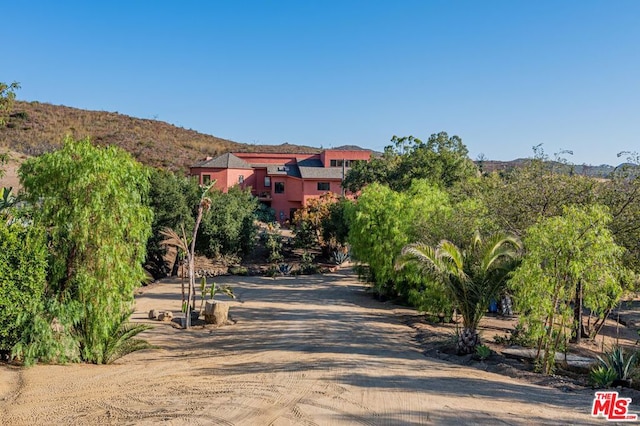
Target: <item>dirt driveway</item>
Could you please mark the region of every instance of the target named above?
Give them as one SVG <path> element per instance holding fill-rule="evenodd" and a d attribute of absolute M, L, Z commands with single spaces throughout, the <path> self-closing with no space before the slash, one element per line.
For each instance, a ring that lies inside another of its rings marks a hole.
<path fill-rule="evenodd" d="M 589 390 L 568 392 L 532 385 L 489 373 L 425 358 L 412 340 L 412 330 L 400 321 L 403 309 L 371 300 L 350 269 L 345 269 L 332 274 L 296 278 L 224 277 L 217 281 L 231 283 L 243 303 L 234 302 L 231 312 L 237 324 L 217 329 L 195 328 L 187 332 L 174 328 L 170 324 L 154 322 L 155 328 L 145 333 L 146 339 L 162 348 L 132 354 L 109 366 L 77 365 L 55 366 L 37 366 L 27 369 L 0 367 L 0 424 L 83 424 L 320 425 L 343 424 L 385 425 L 452 424 L 606 424 L 604 420 L 591 418 L 589 414 L 593 393 Z M 146 313 L 151 308 L 179 310 L 179 281 L 167 281 L 147 288 L 137 299 L 135 321 L 146 321 Z"/>

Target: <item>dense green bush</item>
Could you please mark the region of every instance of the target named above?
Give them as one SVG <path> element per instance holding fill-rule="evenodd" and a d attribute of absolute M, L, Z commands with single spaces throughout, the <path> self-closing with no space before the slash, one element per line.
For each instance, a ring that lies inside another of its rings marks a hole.
<path fill-rule="evenodd" d="M 46 285 L 46 271 L 47 259 L 46 246 L 43 229 L 31 226 L 26 227 L 20 223 L 7 224 L 4 220 L 0 220 L 0 352 L 10 352 L 38 313 L 43 309 L 43 297 Z"/>
<path fill-rule="evenodd" d="M 354 258 L 361 262 L 368 264 L 370 277 L 376 291 L 387 296 L 400 297 L 411 302 L 422 309 L 450 310 L 450 304 L 447 299 L 437 295 L 439 286 L 433 286 L 433 280 L 426 277 L 410 267 L 402 271 L 396 271 L 394 266 L 396 257 L 405 245 L 415 240 L 429 244 L 436 243 L 447 235 L 460 236 L 453 241 L 467 244 L 476 229 L 483 214 L 483 207 L 477 202 L 465 201 L 454 204 L 446 192 L 424 180 L 416 180 L 406 192 L 396 192 L 383 185 L 373 184 L 365 188 L 355 204 L 344 206 L 350 227 L 348 239 Z"/>
<path fill-rule="evenodd" d="M 347 212 L 351 206 L 353 202 L 345 198 L 342 198 L 329 206 L 329 213 L 322 221 L 321 226 L 322 238 L 326 243 L 330 249 L 337 249 L 346 246 L 350 229 L 350 225 Z"/>
<path fill-rule="evenodd" d="M 166 276 L 170 271 L 171 265 L 165 264 L 166 247 L 161 244 L 163 237 L 160 232 L 163 228 L 169 228 L 180 231 L 184 225 L 184 229 L 192 229 L 194 224 L 193 206 L 197 204 L 199 193 L 197 182 L 192 179 L 178 176 L 170 172 L 152 168 L 150 176 L 149 206 L 153 212 L 152 232 L 147 242 L 147 256 L 145 267 L 156 279 Z"/>
<path fill-rule="evenodd" d="M 276 213 L 274 209 L 262 203 L 259 203 L 257 208 L 255 212 L 255 216 L 258 221 L 266 223 L 275 222 L 276 220 Z"/>
<path fill-rule="evenodd" d="M 210 196 L 212 202 L 210 210 L 204 214 L 196 242 L 198 253 L 214 258 L 223 255 L 237 255 L 243 257 L 249 254 L 254 247 L 257 230 L 254 213 L 257 208 L 257 199 L 251 195 L 250 190 L 243 190 L 234 185 L 227 193 L 219 191 L 212 192 Z"/>

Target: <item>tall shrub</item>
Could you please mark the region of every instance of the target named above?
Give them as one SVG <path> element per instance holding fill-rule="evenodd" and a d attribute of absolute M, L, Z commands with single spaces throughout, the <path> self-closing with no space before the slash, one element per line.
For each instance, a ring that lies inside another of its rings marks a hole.
<path fill-rule="evenodd" d="M 33 221 L 47 229 L 50 235 L 48 285 L 49 295 L 69 310 L 79 309 L 80 314 L 75 324 L 62 324 L 63 327 L 73 327 L 79 341 L 81 359 L 91 362 L 103 364 L 106 350 L 113 338 L 114 325 L 131 308 L 134 290 L 146 276 L 142 267 L 152 219 L 151 210 L 145 206 L 149 183 L 147 171 L 127 153 L 116 147 L 93 147 L 88 139 L 75 141 L 67 137 L 62 148 L 58 151 L 27 160 L 21 167 L 19 174 L 29 201 L 38 205 Z"/>
<path fill-rule="evenodd" d="M 347 215 L 349 219 L 350 227 L 348 240 L 351 246 L 353 255 L 358 261 L 368 264 L 372 282 L 376 291 L 385 295 L 407 297 L 412 288 L 419 287 L 424 280 L 420 275 L 416 276 L 417 271 L 410 269 L 398 271 L 394 268 L 395 259 L 400 253 L 403 247 L 412 241 L 421 240 L 420 230 L 437 217 L 451 213 L 451 207 L 446 193 L 426 181 L 416 180 L 408 192 L 397 192 L 379 184 L 372 184 L 365 188 L 354 206 L 347 206 Z"/>

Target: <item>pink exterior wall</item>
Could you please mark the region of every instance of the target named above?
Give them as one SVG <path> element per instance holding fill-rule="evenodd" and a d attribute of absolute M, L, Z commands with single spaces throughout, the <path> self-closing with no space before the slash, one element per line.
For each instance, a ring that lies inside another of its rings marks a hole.
<path fill-rule="evenodd" d="M 360 151 L 346 150 L 324 150 L 320 155 L 324 167 L 330 167 L 330 160 L 362 160 L 367 161 L 370 159 L 371 153 L 370 151 L 366 151 L 358 150 Z"/>
<path fill-rule="evenodd" d="M 259 194 L 265 192 L 271 192 L 273 187 L 272 183 L 268 188 L 264 184 L 265 176 L 267 176 L 266 169 L 264 168 L 255 168 L 254 172 L 252 184 L 251 186 L 255 194 Z"/>
<path fill-rule="evenodd" d="M 226 178 L 227 188 L 240 184 L 241 188 L 245 188 L 252 185 L 247 181 L 252 181 L 254 173 L 252 169 L 226 169 L 228 170 Z M 244 181 L 241 185 L 239 182 L 239 176 L 244 176 Z"/>
<path fill-rule="evenodd" d="M 293 154 L 271 153 L 234 153 L 234 155 L 251 164 L 293 164 L 297 161 L 316 158 L 320 160 L 320 154 Z"/>
<path fill-rule="evenodd" d="M 300 179 L 294 178 L 287 176 L 272 176 L 272 188 L 271 195 L 272 199 L 271 206 L 276 212 L 276 218 L 279 220 L 290 220 L 290 210 L 293 208 L 297 209 L 302 207 L 303 195 L 303 181 Z M 285 186 L 284 193 L 279 194 L 275 192 L 275 182 L 283 182 Z"/>
<path fill-rule="evenodd" d="M 211 180 L 217 180 L 213 187 L 226 193 L 230 187 L 239 184 L 239 177 L 240 175 L 244 176 L 244 183 L 240 186 L 244 188 L 252 186 L 255 180 L 254 171 L 250 169 L 230 169 L 208 168 L 192 168 L 190 172 L 192 176 L 197 176 L 198 182 L 200 185 L 204 185 L 204 175 L 210 175 Z"/>
<path fill-rule="evenodd" d="M 197 176 L 199 185 L 203 185 L 204 183 L 203 175 L 210 175 L 211 180 L 216 180 L 214 187 L 215 188 L 226 192 L 227 188 L 227 169 L 211 168 L 192 168 L 190 172 L 192 176 Z"/>
<path fill-rule="evenodd" d="M 303 185 L 303 204 L 307 205 L 306 204 L 308 200 L 314 198 L 318 198 L 322 195 L 328 192 L 332 192 L 338 195 L 342 194 L 341 180 L 317 179 L 313 180 L 304 180 Z M 329 190 L 318 190 L 318 182 L 327 182 L 331 185 Z"/>

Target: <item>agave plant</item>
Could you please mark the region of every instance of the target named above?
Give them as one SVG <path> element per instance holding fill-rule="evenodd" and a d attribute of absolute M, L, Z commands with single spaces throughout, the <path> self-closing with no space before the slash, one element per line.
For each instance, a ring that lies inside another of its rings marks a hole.
<path fill-rule="evenodd" d="M 280 273 L 284 275 L 288 275 L 290 274 L 292 269 L 290 264 L 289 264 L 284 263 L 279 265 L 279 269 Z"/>
<path fill-rule="evenodd" d="M 636 363 L 637 357 L 637 353 L 635 352 L 629 355 L 625 355 L 624 348 L 617 346 L 610 352 L 606 352 L 604 358 L 598 356 L 598 366 L 612 371 L 615 375 L 613 382 L 619 381 L 620 382 L 628 382 L 631 378 L 631 374 Z"/>
<path fill-rule="evenodd" d="M 599 388 L 604 388 L 608 387 L 617 379 L 617 375 L 614 369 L 600 365 L 596 365 L 598 366 L 593 367 L 590 373 L 590 379 L 593 386 Z"/>
<path fill-rule="evenodd" d="M 13 187 L 7 187 L 9 188 L 3 187 L 5 188 L 0 188 L 0 210 L 8 209 L 13 206 L 17 203 L 17 198 L 12 192 Z"/>
<path fill-rule="evenodd" d="M 341 265 L 349 259 L 349 254 L 350 253 L 338 250 L 333 252 L 333 256 L 334 261 L 337 265 Z"/>

